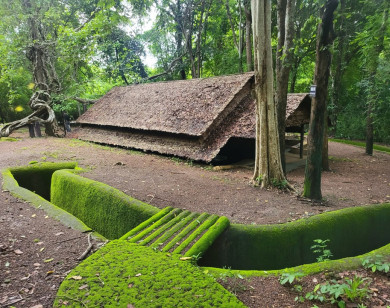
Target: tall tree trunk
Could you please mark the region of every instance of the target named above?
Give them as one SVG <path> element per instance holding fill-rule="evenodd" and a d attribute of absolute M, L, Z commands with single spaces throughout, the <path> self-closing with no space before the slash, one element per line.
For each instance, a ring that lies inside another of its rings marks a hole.
<path fill-rule="evenodd" d="M 374 136 L 373 131 L 373 121 L 372 108 L 372 104 L 371 100 L 369 100 L 367 108 L 366 128 L 366 142 L 365 153 L 368 155 L 372 155 L 373 153 Z"/>
<path fill-rule="evenodd" d="M 174 15 L 175 17 L 176 29 L 175 29 L 176 51 L 176 57 L 179 58 L 178 62 L 180 79 L 183 80 L 187 79 L 186 73 L 184 68 L 183 65 L 183 61 L 181 56 L 183 52 L 183 28 L 182 30 L 183 24 L 182 9 L 181 0 L 177 0 L 175 9 L 176 11 Z"/>
<path fill-rule="evenodd" d="M 340 98 L 342 89 L 341 86 L 342 77 L 344 72 L 344 62 L 346 43 L 346 33 L 344 28 L 345 24 L 345 0 L 340 0 L 340 6 L 338 38 L 337 55 L 336 60 L 335 58 L 336 63 L 336 67 L 334 72 L 332 92 L 332 100 L 333 106 L 332 111 L 330 115 L 331 122 L 333 126 L 333 130 L 337 129 L 337 119 L 338 111 L 340 103 Z"/>
<path fill-rule="evenodd" d="M 333 26 L 334 12 L 338 5 L 338 0 L 328 0 L 322 10 L 322 21 L 318 28 L 317 36 L 316 59 L 315 84 L 317 85 L 317 92 L 315 97 L 312 102 L 309 133 L 308 136 L 308 150 L 305 174 L 304 187 L 303 196 L 315 200 L 322 200 L 321 186 L 322 154 L 324 131 L 324 125 L 326 108 L 326 104 L 328 92 L 328 83 L 330 71 L 331 58 L 330 46 L 334 39 Z"/>
<path fill-rule="evenodd" d="M 256 149 L 255 168 L 253 178 L 254 182 L 261 184 L 262 187 L 268 186 L 273 183 L 281 183 L 286 181 L 281 164 L 279 145 L 279 139 L 277 127 L 276 108 L 274 103 L 273 86 L 272 52 L 271 43 L 271 0 L 260 1 L 256 0 L 252 0 L 252 17 L 255 64 L 255 82 L 256 104 Z"/>
<path fill-rule="evenodd" d="M 253 71 L 253 66 L 252 49 L 251 38 L 252 20 L 252 16 L 250 6 L 250 1 L 248 0 L 244 0 L 244 7 L 246 19 L 246 24 L 245 22 L 246 28 L 245 33 L 246 37 L 245 39 L 246 43 L 245 45 L 246 51 L 247 71 Z"/>
<path fill-rule="evenodd" d="M 324 135 L 322 153 L 322 171 L 330 171 L 329 163 L 328 144 L 328 113 L 329 112 L 325 111 L 324 122 Z"/>
<path fill-rule="evenodd" d="M 388 20 L 390 0 L 385 0 L 385 7 L 383 15 L 383 21 L 381 27 L 377 36 L 377 44 L 374 53 L 370 57 L 368 68 L 369 76 L 369 83 L 367 108 L 366 129 L 366 155 L 373 155 L 374 133 L 374 127 L 373 114 L 376 98 L 376 80 L 377 71 L 378 67 L 379 57 L 384 48 L 384 41 L 386 33 Z"/>
<path fill-rule="evenodd" d="M 285 152 L 285 124 L 288 89 L 289 74 L 291 69 L 292 53 L 291 49 L 293 45 L 295 9 L 296 4 L 296 0 L 278 0 L 277 12 L 278 36 L 278 40 L 276 60 L 276 98 L 277 114 L 279 137 L 282 167 L 284 172 L 286 171 Z"/>

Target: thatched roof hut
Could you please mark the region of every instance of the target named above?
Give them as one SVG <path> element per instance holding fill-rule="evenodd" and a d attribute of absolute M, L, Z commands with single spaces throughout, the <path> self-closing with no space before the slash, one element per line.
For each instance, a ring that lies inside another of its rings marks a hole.
<path fill-rule="evenodd" d="M 77 121 L 81 126 L 73 133 L 73 137 L 89 141 L 150 151 L 209 162 L 213 160 L 229 140 L 255 140 L 255 124 L 254 101 L 251 95 L 254 82 L 253 73 L 179 81 L 151 83 L 114 88 L 97 102 L 84 114 Z M 294 94 L 289 95 L 287 111 L 287 127 L 296 129 L 309 122 L 310 112 L 310 97 L 305 94 Z"/>

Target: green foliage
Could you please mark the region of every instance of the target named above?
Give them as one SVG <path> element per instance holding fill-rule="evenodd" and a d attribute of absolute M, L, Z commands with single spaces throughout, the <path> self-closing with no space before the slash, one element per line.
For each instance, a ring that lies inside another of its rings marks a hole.
<path fill-rule="evenodd" d="M 179 255 L 156 252 L 152 248 L 130 244 L 126 241 L 117 240 L 111 242 L 102 248 L 78 266 L 67 276 L 61 285 L 54 303 L 54 307 L 65 307 L 64 302 L 68 302 L 72 305 L 79 305 L 81 301 L 89 307 L 108 306 L 126 307 L 130 304 L 136 307 L 241 307 L 245 307 L 237 298 L 226 290 L 210 276 L 206 274 L 199 268 L 188 262 L 181 261 Z"/>
<path fill-rule="evenodd" d="M 228 290 L 234 294 L 236 295 L 242 292 L 247 290 L 247 286 L 244 283 L 245 279 L 242 275 L 238 273 L 234 273 L 231 269 L 232 268 L 226 268 L 223 273 L 219 274 L 217 279 L 223 283 L 228 283 Z"/>
<path fill-rule="evenodd" d="M 386 259 L 384 256 L 380 255 L 376 255 L 374 256 L 370 256 L 366 258 L 361 262 L 364 267 L 372 270 L 372 272 L 376 272 L 377 271 L 387 273 L 390 271 L 390 261 L 388 257 Z"/>
<path fill-rule="evenodd" d="M 272 180 L 271 178 L 271 182 L 272 186 L 273 186 L 281 190 L 283 190 L 287 189 L 288 183 L 286 179 L 285 181 L 285 179 L 281 181 L 277 179 L 273 178 Z"/>
<path fill-rule="evenodd" d="M 313 253 L 318 255 L 316 258 L 317 262 L 329 261 L 330 259 L 333 255 L 329 249 L 328 248 L 328 244 L 330 241 L 329 239 L 325 240 L 320 239 L 316 239 L 312 242 L 316 243 L 309 248 L 313 251 Z"/>
<path fill-rule="evenodd" d="M 279 281 L 281 285 L 284 285 L 288 283 L 288 284 L 292 285 L 296 282 L 301 280 L 300 279 L 305 275 L 303 273 L 299 272 L 293 272 L 291 273 L 284 273 L 280 276 Z"/>
<path fill-rule="evenodd" d="M 368 299 L 370 295 L 370 291 L 369 286 L 370 282 L 368 278 L 364 278 L 355 275 L 352 279 L 346 278 L 344 283 L 340 283 L 334 280 L 328 281 L 322 284 L 317 284 L 313 291 L 306 293 L 305 299 L 312 301 L 318 301 L 322 303 L 326 302 L 330 302 L 332 304 L 336 304 L 340 307 L 346 307 L 346 301 L 350 301 L 353 302 L 357 301 L 361 302 L 366 299 Z"/>
<path fill-rule="evenodd" d="M 53 62 L 53 71 L 59 78 L 61 91 L 52 93 L 53 106 L 58 116 L 61 111 L 66 111 L 74 118 L 78 116 L 77 103 L 70 98 L 77 97 L 92 99 L 100 97 L 114 86 L 126 84 L 125 80 L 132 82 L 146 75 L 140 57 L 143 53 L 143 49 L 137 38 L 121 30 L 129 26 L 130 22 L 126 16 L 130 14 L 128 5 L 124 5 L 123 1 L 92 1 L 83 2 L 71 0 L 66 2 L 45 0 L 39 1 L 10 1 L 0 0 L 0 15 L 1 19 L 0 28 L 0 96 L 0 122 L 8 122 L 25 116 L 30 113 L 28 102 L 35 85 L 31 70 L 31 64 L 26 56 L 32 43 L 45 45 L 48 53 Z M 31 41 L 29 19 L 32 15 L 37 22 L 37 26 L 45 33 L 44 41 Z M 132 11 L 142 14 L 149 5 L 151 1 L 135 1 L 130 1 Z"/>

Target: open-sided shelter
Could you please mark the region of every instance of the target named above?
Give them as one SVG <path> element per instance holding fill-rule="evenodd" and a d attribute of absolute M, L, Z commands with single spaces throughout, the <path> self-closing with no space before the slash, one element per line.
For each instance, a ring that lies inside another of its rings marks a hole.
<path fill-rule="evenodd" d="M 198 79 L 140 84 L 114 88 L 101 98 L 84 114 L 76 121 L 81 125 L 73 132 L 73 137 L 88 141 L 150 151 L 182 157 L 200 161 L 211 162 L 219 156 L 223 156 L 232 159 L 248 157 L 254 153 L 255 123 L 255 104 L 252 95 L 254 84 L 253 72 L 235 75 Z M 306 94 L 289 94 L 288 101 L 286 123 L 287 131 L 293 131 L 300 132 L 303 125 L 309 123 L 311 98 Z"/>

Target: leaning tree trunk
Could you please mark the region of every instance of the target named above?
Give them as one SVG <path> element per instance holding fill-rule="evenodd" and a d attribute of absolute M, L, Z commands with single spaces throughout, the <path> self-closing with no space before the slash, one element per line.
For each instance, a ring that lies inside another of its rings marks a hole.
<path fill-rule="evenodd" d="M 26 13 L 30 16 L 28 19 L 28 25 L 32 42 L 26 53 L 27 57 L 32 63 L 35 86 L 35 91 L 31 97 L 29 103 L 30 108 L 34 111 L 32 114 L 20 120 L 5 124 L 0 126 L 0 137 L 8 136 L 12 131 L 32 123 L 38 122 L 44 124 L 46 129 L 46 134 L 50 136 L 60 136 L 55 114 L 52 108 L 51 92 L 58 91 L 60 87 L 59 83 L 52 60 L 51 50 L 54 49 L 52 44 L 45 39 L 44 34 L 45 32 L 42 25 L 36 17 L 32 9 L 30 0 L 24 0 L 22 3 Z"/>
<path fill-rule="evenodd" d="M 293 54 L 291 50 L 293 45 L 294 29 L 294 20 L 296 1 L 294 0 L 278 0 L 277 4 L 278 12 L 277 16 L 278 32 L 278 40 L 276 60 L 276 100 L 278 123 L 279 138 L 282 167 L 284 172 L 286 172 L 285 149 L 285 130 L 286 126 L 285 124 L 288 89 L 289 74 L 290 74 L 292 58 Z"/>
<path fill-rule="evenodd" d="M 308 135 L 308 150 L 305 174 L 304 187 L 303 196 L 315 200 L 322 200 L 321 187 L 322 155 L 324 131 L 324 125 L 326 110 L 326 104 L 328 93 L 328 84 L 330 72 L 330 68 L 332 56 L 330 51 L 330 47 L 334 39 L 333 26 L 334 12 L 338 5 L 338 0 L 328 0 L 323 8 L 322 21 L 318 28 L 317 36 L 316 59 L 315 84 L 317 85 L 317 92 L 315 97 L 312 101 L 309 134 Z"/>
<path fill-rule="evenodd" d="M 256 109 L 256 149 L 255 168 L 253 178 L 254 182 L 259 184 L 263 187 L 282 182 L 287 183 L 282 169 L 280 155 L 276 113 L 274 101 L 273 88 L 272 47 L 271 49 L 271 0 L 257 1 L 259 0 L 252 0 L 252 18 L 254 47 L 255 79 Z"/>

